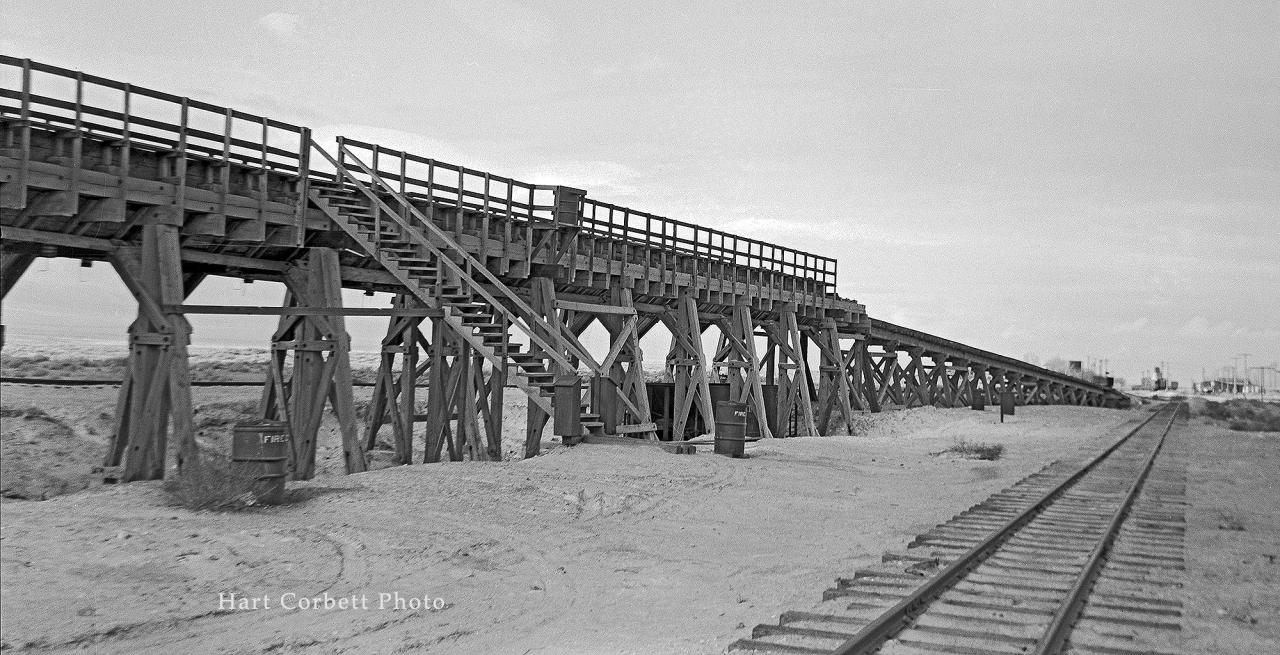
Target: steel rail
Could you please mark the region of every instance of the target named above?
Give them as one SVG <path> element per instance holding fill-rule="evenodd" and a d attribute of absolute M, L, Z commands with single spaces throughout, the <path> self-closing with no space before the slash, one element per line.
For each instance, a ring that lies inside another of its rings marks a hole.
<path fill-rule="evenodd" d="M 1034 503 L 938 573 L 930 581 L 890 608 L 835 649 L 832 655 L 858 655 L 871 652 L 880 647 L 884 641 L 903 628 L 930 603 L 961 580 L 968 571 L 977 565 L 1059 496 L 1157 418 L 1163 412 L 1164 408 L 1153 413 L 1139 425 L 1073 474 L 1045 493 Z"/>
<path fill-rule="evenodd" d="M 1140 473 L 1129 488 L 1121 505 L 1113 515 L 1101 540 L 1091 553 L 1088 560 L 1051 623 L 1047 626 L 1038 643 L 1035 655 L 1047 655 L 1060 653 L 1072 626 L 1082 612 L 1085 601 L 1105 562 L 1106 555 L 1110 552 L 1120 528 L 1144 484 L 1150 472 L 1170 430 L 1182 407 L 1181 403 L 1172 405 L 1175 409 L 1159 440 L 1146 459 Z"/>

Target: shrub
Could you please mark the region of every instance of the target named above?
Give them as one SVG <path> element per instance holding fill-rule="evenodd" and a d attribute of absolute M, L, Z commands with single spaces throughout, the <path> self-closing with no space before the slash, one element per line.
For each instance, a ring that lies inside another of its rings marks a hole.
<path fill-rule="evenodd" d="M 1248 399 L 1233 399 L 1223 402 L 1207 402 L 1199 412 L 1204 417 L 1225 423 L 1229 429 L 1236 431 L 1257 431 L 1280 432 L 1280 404 Z"/>
<path fill-rule="evenodd" d="M 1230 511 L 1223 509 L 1219 511 L 1220 522 L 1218 525 L 1218 530 L 1237 531 L 1245 531 L 1245 526 L 1244 520 L 1239 511 L 1240 510 Z"/>
<path fill-rule="evenodd" d="M 59 422 L 40 408 L 32 406 L 22 409 L 9 407 L 5 408 L 0 408 L 0 417 L 7 418 L 22 418 L 30 420 L 42 420 L 52 422 Z"/>
<path fill-rule="evenodd" d="M 235 511 L 245 509 L 258 503 L 255 492 L 258 482 L 255 476 L 247 474 L 231 462 L 227 457 L 211 451 L 202 451 L 196 460 L 188 462 L 180 472 L 165 479 L 164 488 L 176 504 L 192 510 Z"/>
<path fill-rule="evenodd" d="M 962 458 L 994 461 L 998 459 L 1002 456 L 1004 448 L 1003 444 L 993 444 L 969 442 L 962 440 L 955 445 L 939 454 L 950 453 Z"/>

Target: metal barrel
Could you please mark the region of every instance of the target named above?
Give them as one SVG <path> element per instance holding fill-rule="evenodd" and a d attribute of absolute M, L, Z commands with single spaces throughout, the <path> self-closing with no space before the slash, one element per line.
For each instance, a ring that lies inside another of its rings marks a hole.
<path fill-rule="evenodd" d="M 253 490 L 259 501 L 265 504 L 278 504 L 283 501 L 289 449 L 288 425 L 284 422 L 268 420 L 237 423 L 234 427 L 231 455 L 232 466 L 247 475 L 254 477 L 259 481 Z"/>
<path fill-rule="evenodd" d="M 1015 400 L 1014 393 L 1008 389 L 1001 392 L 1001 409 L 1002 415 L 1015 415 Z"/>
<path fill-rule="evenodd" d="M 715 404 L 715 436 L 714 453 L 736 457 L 743 457 L 747 430 L 748 408 L 745 403 L 726 401 L 720 401 Z"/>
<path fill-rule="evenodd" d="M 752 441 L 761 439 L 761 434 L 760 425 L 753 408 L 749 403 L 743 403 L 745 410 L 745 437 L 747 441 Z"/>

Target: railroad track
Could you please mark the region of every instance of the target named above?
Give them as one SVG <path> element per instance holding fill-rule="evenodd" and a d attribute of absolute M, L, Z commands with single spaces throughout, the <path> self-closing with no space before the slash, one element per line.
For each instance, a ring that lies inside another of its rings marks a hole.
<path fill-rule="evenodd" d="M 883 564 L 857 571 L 852 578 L 838 578 L 817 609 L 784 613 L 776 625 L 756 625 L 750 638 L 731 643 L 730 652 L 851 654 L 879 652 L 885 654 L 961 653 L 971 655 L 1018 653 L 1089 653 L 1120 655 L 1178 652 L 1181 606 L 1177 591 L 1183 563 L 1186 447 L 1177 440 L 1166 440 L 1175 419 L 1185 413 L 1185 404 L 1166 405 L 1097 457 L 1083 464 L 1055 463 L 916 538 L 903 553 L 886 553 Z"/>

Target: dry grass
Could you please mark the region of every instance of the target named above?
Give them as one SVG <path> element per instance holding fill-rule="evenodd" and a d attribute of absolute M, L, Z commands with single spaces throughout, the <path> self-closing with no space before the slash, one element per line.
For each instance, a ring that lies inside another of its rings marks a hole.
<path fill-rule="evenodd" d="M 1198 414 L 1213 420 L 1226 423 L 1229 429 L 1237 431 L 1255 431 L 1280 432 L 1280 404 L 1255 400 L 1234 399 L 1223 402 L 1207 402 L 1200 404 Z"/>
<path fill-rule="evenodd" d="M 1245 522 L 1242 513 L 1239 509 L 1232 510 L 1220 509 L 1218 513 L 1220 521 L 1217 527 L 1219 530 L 1236 531 L 1245 531 Z"/>
<path fill-rule="evenodd" d="M 1000 444 L 989 444 L 962 440 L 953 446 L 935 455 L 950 454 L 963 458 L 993 461 L 998 459 L 1003 455 L 1004 446 Z"/>
<path fill-rule="evenodd" d="M 255 476 L 245 474 L 226 457 L 213 451 L 202 451 L 197 462 L 188 464 L 181 472 L 165 479 L 164 487 L 175 504 L 193 510 L 232 511 L 242 510 L 258 504 L 258 497 L 255 491 L 259 483 Z"/>
<path fill-rule="evenodd" d="M 123 375 L 126 360 L 122 357 L 50 357 L 43 354 L 21 355 L 6 354 L 0 357 L 0 368 L 5 376 L 39 378 L 92 378 L 117 379 Z"/>
<path fill-rule="evenodd" d="M 20 418 L 32 420 L 41 420 L 59 423 L 61 422 L 50 416 L 44 410 L 33 406 L 25 408 L 0 407 L 0 418 Z"/>
<path fill-rule="evenodd" d="M 0 357 L 0 372 L 9 377 L 30 378 L 116 380 L 123 378 L 127 361 L 127 357 L 100 357 L 80 355 L 19 354 L 3 353 Z M 249 350 L 233 350 L 220 357 L 201 353 L 192 353 L 189 364 L 193 380 L 208 382 L 259 382 L 265 379 L 269 358 L 267 354 Z M 373 383 L 377 376 L 377 366 L 362 366 L 353 361 L 352 374 L 354 382 Z"/>

